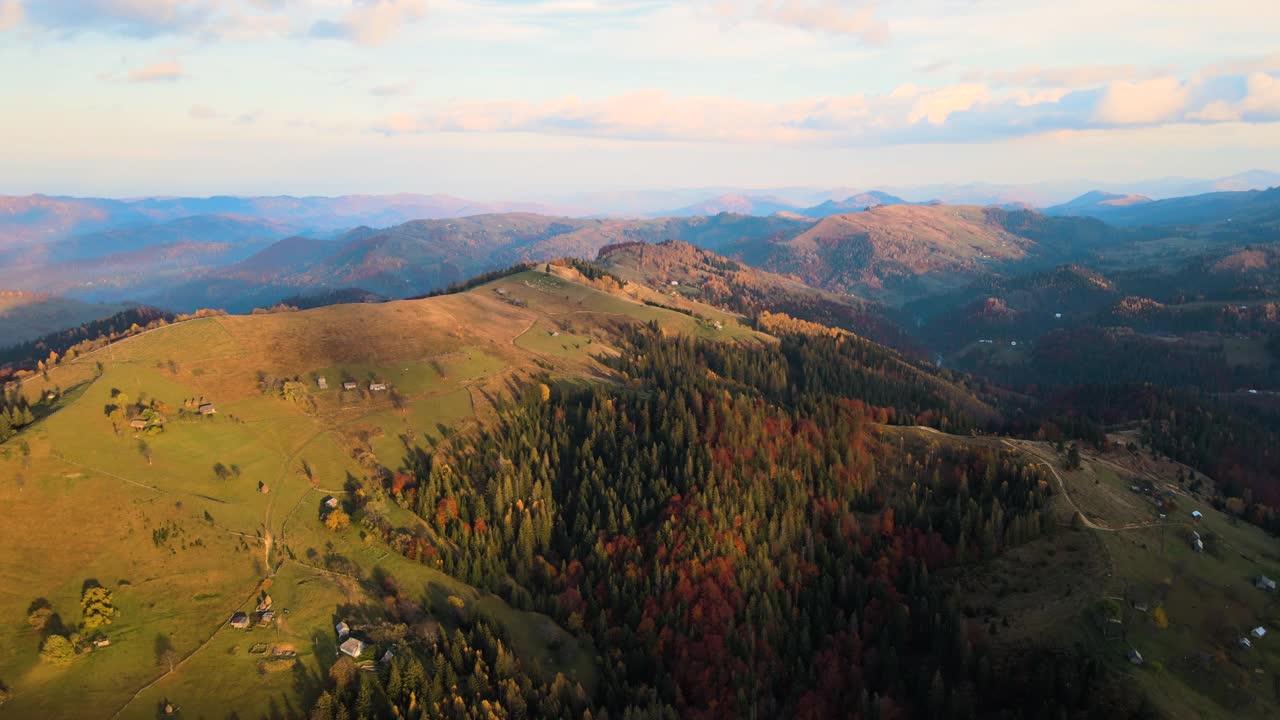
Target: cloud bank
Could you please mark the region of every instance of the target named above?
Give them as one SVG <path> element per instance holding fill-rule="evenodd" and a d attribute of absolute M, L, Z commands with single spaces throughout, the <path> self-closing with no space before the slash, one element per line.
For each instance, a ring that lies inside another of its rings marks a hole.
<path fill-rule="evenodd" d="M 343 39 L 367 46 L 381 45 L 396 37 L 402 28 L 423 18 L 426 14 L 427 0 L 347 0 L 337 3 L 326 0 L 0 0 L 0 32 L 25 26 L 69 38 L 82 33 L 94 33 L 140 39 L 164 36 L 187 36 L 208 39 L 246 39 L 287 38 L 307 29 L 312 36 Z"/>
<path fill-rule="evenodd" d="M 456 101 L 419 112 L 397 112 L 372 124 L 371 129 L 388 135 L 435 132 L 514 132 L 656 141 L 686 141 L 861 144 L 872 143 L 972 142 L 1060 131 L 1147 127 L 1177 123 L 1280 122 L 1280 77 L 1260 70 L 1247 75 L 1217 74 L 1212 67 L 1185 77 L 1163 75 L 1142 79 L 1139 71 L 1120 73 L 1121 79 L 1105 80 L 1099 69 L 1064 69 L 1025 72 L 1019 88 L 1000 87 L 998 83 L 960 83 L 928 88 L 907 84 L 881 95 L 856 94 L 771 103 L 715 96 L 679 96 L 659 89 L 629 92 L 596 100 L 569 96 L 538 102 L 514 101 Z M 1055 77 L 1084 87 L 1044 86 L 1047 77 Z"/>

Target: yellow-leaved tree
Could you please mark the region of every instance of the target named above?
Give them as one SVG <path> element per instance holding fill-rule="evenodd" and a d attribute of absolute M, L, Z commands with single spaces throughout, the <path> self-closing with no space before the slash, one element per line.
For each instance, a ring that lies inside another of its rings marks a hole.
<path fill-rule="evenodd" d="M 1169 623 L 1166 610 L 1162 605 L 1157 605 L 1152 612 L 1152 620 L 1156 627 L 1162 629 L 1166 629 Z"/>

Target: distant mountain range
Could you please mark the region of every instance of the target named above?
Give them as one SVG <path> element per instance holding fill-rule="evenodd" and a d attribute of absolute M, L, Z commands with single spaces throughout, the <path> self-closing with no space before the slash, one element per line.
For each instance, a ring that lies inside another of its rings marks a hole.
<path fill-rule="evenodd" d="M 1164 250 L 1164 262 L 1202 250 L 1205 242 L 1220 247 L 1273 241 L 1280 224 L 1280 187 L 1153 200 L 1149 196 L 1094 190 L 1043 211 L 911 202 L 891 192 L 846 190 L 807 206 L 773 195 L 723 194 L 658 217 L 590 217 L 528 212 L 466 213 L 490 206 L 443 195 L 350 196 L 331 198 L 148 198 L 131 201 L 37 196 L 0 198 L 0 289 L 88 303 L 143 303 L 179 313 L 210 306 L 240 313 L 286 298 L 410 297 L 513 263 L 569 256 L 591 258 L 603 247 L 620 243 L 678 240 L 825 290 L 893 306 L 952 291 L 995 276 L 1044 270 L 1061 263 L 1094 262 L 1106 253 L 1108 263 L 1118 263 L 1143 240 L 1196 236 Z M 87 315 L 70 311 L 46 316 L 76 319 Z M 492 207 L 520 207 L 520 203 L 494 203 Z"/>
<path fill-rule="evenodd" d="M 1280 185 L 1280 172 L 1252 170 L 1218 178 L 1166 178 L 1121 182 L 1109 182 L 1086 179 L 1015 184 L 985 183 L 891 184 L 875 183 L 879 191 L 911 202 L 1034 208 L 1044 208 L 1060 204 L 1094 190 L 1124 195 L 1133 194 L 1159 199 L 1217 192 L 1259 189 Z M 702 207 L 708 210 L 766 214 L 798 208 L 814 207 L 828 201 L 839 201 L 867 192 L 865 187 L 771 187 L 750 188 L 721 186 L 665 190 L 618 191 L 566 194 L 547 199 L 551 204 L 587 208 L 592 214 L 647 216 L 676 213 L 682 209 Z M 718 198 L 747 198 L 753 206 L 718 204 Z"/>
<path fill-rule="evenodd" d="M 876 206 L 907 204 L 902 198 L 880 191 L 868 191 L 854 194 L 839 200 L 827 199 L 813 206 L 807 207 L 772 196 L 756 196 L 733 194 L 721 195 L 689 206 L 653 214 L 660 217 L 665 216 L 681 217 L 730 213 L 759 216 L 777 214 L 797 217 L 820 218 L 842 213 L 862 211 Z"/>
<path fill-rule="evenodd" d="M 1159 200 L 1133 195 L 1115 195 L 1097 191 L 1085 194 L 1067 203 L 1045 209 L 1045 214 L 1088 216 L 1098 218 L 1110 224 L 1125 226 L 1150 225 L 1162 226 L 1243 223 L 1269 223 L 1280 222 L 1280 186 L 1267 190 L 1228 191 Z"/>
<path fill-rule="evenodd" d="M 506 212 L 564 212 L 563 208 L 528 202 L 478 202 L 445 195 L 398 194 L 394 195 L 353 195 L 333 197 L 245 197 L 219 196 L 204 198 L 162 197 L 127 200 L 46 196 L 0 196 L 0 251 L 112 228 L 137 227 L 196 216 L 215 216 L 242 220 L 265 220 L 291 228 L 296 232 L 325 233 L 361 225 L 384 227 L 416 219 L 431 219 Z"/>
<path fill-rule="evenodd" d="M 441 194 L 352 195 L 329 197 L 260 196 L 150 197 L 131 199 L 81 198 L 48 195 L 0 196 L 0 250 L 131 225 L 147 225 L 194 216 L 228 216 L 265 220 L 292 227 L 299 234 L 324 234 L 359 226 L 385 227 L 417 219 L 436 219 L 514 212 L 583 217 L 623 216 L 642 217 L 707 215 L 722 212 L 757 215 L 791 212 L 810 217 L 826 217 L 828 203 L 841 206 L 839 212 L 910 202 L 1045 208 L 1060 205 L 1091 191 L 1164 199 L 1217 192 L 1231 192 L 1280 186 L 1280 172 L 1252 170 L 1216 179 L 1172 178 L 1116 183 L 1082 180 L 1016 184 L 973 183 L 957 184 L 880 185 L 878 190 L 849 187 L 787 187 L 750 189 L 723 187 L 659 190 L 584 192 L 552 195 L 525 201 L 476 200 Z"/>

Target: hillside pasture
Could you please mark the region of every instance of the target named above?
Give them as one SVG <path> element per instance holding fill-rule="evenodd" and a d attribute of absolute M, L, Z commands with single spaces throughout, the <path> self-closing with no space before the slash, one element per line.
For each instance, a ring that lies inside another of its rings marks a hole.
<path fill-rule="evenodd" d="M 694 317 L 621 298 L 543 273 L 529 272 L 498 280 L 511 290 L 505 299 L 488 286 L 438 298 L 254 316 L 215 316 L 172 324 L 63 362 L 19 386 L 36 405 L 37 422 L 0 447 L 0 502 L 21 521 L 0 528 L 0 613 L 10 621 L 0 636 L 0 679 L 14 691 L 6 712 L 20 718 L 151 717 L 168 701 L 192 717 L 298 712 L 312 698 L 333 658 L 332 623 L 339 613 L 380 609 L 379 579 L 390 575 L 445 626 L 456 621 L 448 597 L 460 597 L 469 616 L 490 618 L 508 637 L 518 656 L 549 681 L 559 671 L 591 688 L 596 673 L 594 653 L 544 615 L 521 611 L 430 566 L 400 555 L 356 524 L 336 534 L 321 523 L 319 505 L 329 494 L 349 502 L 349 484 L 372 473 L 372 464 L 399 471 L 411 447 L 429 447 L 470 424 L 514 387 L 510 381 L 546 373 L 565 378 L 604 377 L 610 372 L 594 355 L 614 352 L 606 340 L 618 324 L 656 320 L 671 331 L 723 338 L 766 338 L 734 322 L 719 331 Z M 79 621 L 79 593 L 90 578 L 112 589 L 120 615 L 105 631 L 111 642 L 60 668 L 38 659 L 42 636 L 22 622 L 33 599 L 48 598 L 69 629 Z M 279 608 L 290 608 L 275 626 L 235 632 L 225 624 L 233 612 L 250 608 L 267 585 Z M 123 393 L 127 404 L 155 401 L 165 418 L 162 430 L 133 430 L 124 411 L 112 411 Z M 423 521 L 385 497 L 371 497 L 370 508 L 407 533 L 430 532 Z M 264 391 L 262 380 L 271 377 L 303 379 L 307 391 L 299 400 Z M 257 643 L 289 645 L 298 653 L 293 662 L 273 662 L 247 652 Z M 353 394 L 340 390 L 343 376 L 357 376 L 365 387 Z M 193 412 L 198 400 L 213 402 L 218 412 L 206 417 Z M 388 393 L 367 391 L 372 378 L 391 384 Z M 328 391 L 314 384 L 318 374 L 328 379 Z M 54 389 L 62 398 L 43 400 Z"/>

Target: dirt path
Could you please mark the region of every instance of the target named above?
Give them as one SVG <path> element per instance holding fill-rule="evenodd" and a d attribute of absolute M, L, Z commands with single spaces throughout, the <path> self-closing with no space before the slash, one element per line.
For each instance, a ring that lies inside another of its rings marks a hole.
<path fill-rule="evenodd" d="M 1041 462 L 1035 463 L 1046 466 L 1057 481 L 1063 496 L 1074 511 L 1081 519 L 1084 526 L 1091 529 L 1109 531 L 1114 529 L 1099 525 L 1090 520 L 1071 497 L 1064 480 L 1052 463 L 1037 451 L 1023 446 L 1007 439 L 1001 439 L 1002 444 L 1014 450 L 1030 455 Z"/>
<path fill-rule="evenodd" d="M 1064 479 L 1050 459 L 1046 457 L 1038 450 L 1019 441 L 1001 438 L 1000 442 L 1010 449 L 1035 458 L 1037 462 L 1032 464 L 1042 465 L 1048 469 L 1056 480 L 1062 495 L 1073 511 L 1081 518 L 1083 526 L 1090 529 L 1106 532 L 1116 532 L 1185 524 L 1178 521 L 1134 523 L 1113 527 L 1099 524 L 1089 519 L 1071 496 Z M 912 426 L 916 429 L 930 434 L 963 440 L 963 436 L 954 436 L 926 426 Z M 1131 472 L 1100 458 L 1094 459 L 1109 464 L 1126 473 Z"/>
<path fill-rule="evenodd" d="M 167 670 L 138 690 L 114 713 L 109 718 L 113 720 L 119 716 L 142 694 L 178 670 L 188 661 L 211 643 L 218 631 L 222 629 L 224 623 L 219 623 L 216 629 L 198 646 Z M 254 587 L 251 593 L 233 608 L 232 613 L 247 603 L 251 603 L 262 587 L 259 581 Z"/>

